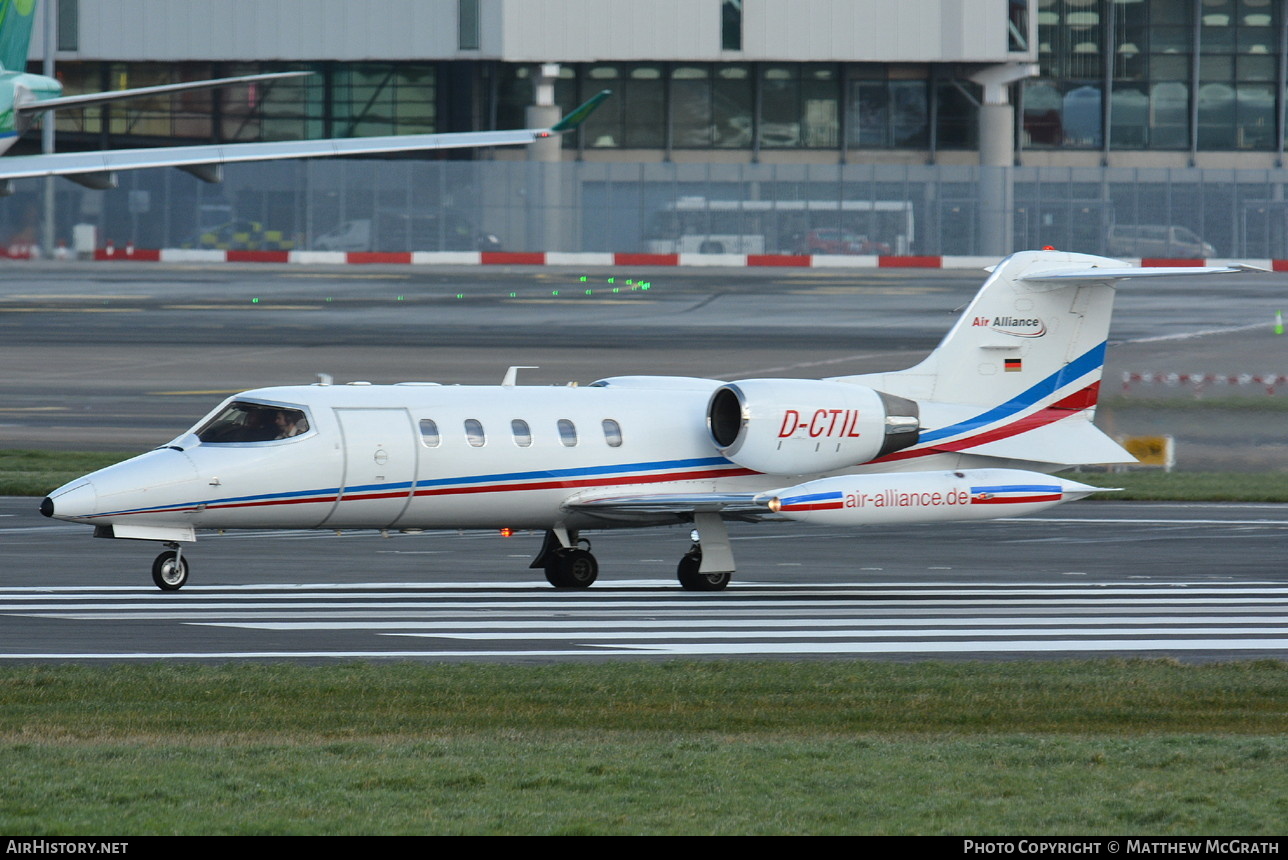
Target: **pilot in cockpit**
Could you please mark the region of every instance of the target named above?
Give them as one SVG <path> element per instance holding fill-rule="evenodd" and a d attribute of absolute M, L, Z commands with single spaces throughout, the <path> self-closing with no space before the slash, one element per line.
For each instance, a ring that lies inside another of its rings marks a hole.
<path fill-rule="evenodd" d="M 274 419 L 278 432 L 274 439 L 284 439 L 299 435 L 308 430 L 308 423 L 306 418 L 300 413 L 294 410 L 278 410 L 275 415 Z"/>

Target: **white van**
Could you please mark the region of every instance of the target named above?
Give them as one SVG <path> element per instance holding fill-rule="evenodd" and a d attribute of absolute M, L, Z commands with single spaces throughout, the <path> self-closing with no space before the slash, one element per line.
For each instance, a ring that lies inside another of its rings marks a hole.
<path fill-rule="evenodd" d="M 1108 252 L 1110 256 L 1202 259 L 1216 257 L 1216 252 L 1213 246 L 1199 237 L 1188 228 L 1172 225 L 1117 225 L 1110 228 L 1108 236 Z"/>

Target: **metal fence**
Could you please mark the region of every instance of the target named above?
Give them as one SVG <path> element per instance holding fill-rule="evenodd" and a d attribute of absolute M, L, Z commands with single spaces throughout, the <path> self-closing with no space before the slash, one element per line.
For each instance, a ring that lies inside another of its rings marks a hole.
<path fill-rule="evenodd" d="M 74 225 L 94 224 L 98 243 L 145 248 L 282 248 L 355 251 L 479 250 L 601 252 L 988 254 L 1041 246 L 1122 256 L 1288 258 L 1288 170 L 1057 168 L 982 168 L 962 166 L 819 165 L 316 160 L 227 166 L 224 183 L 211 185 L 179 171 L 138 171 L 121 175 L 121 188 L 94 192 L 62 180 L 56 181 L 56 236 L 71 245 Z M 40 231 L 44 181 L 24 180 L 0 206 L 0 247 L 35 243 Z"/>

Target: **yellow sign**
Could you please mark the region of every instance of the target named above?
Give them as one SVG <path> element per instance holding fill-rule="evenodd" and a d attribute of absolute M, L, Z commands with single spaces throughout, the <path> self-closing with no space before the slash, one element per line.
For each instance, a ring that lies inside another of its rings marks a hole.
<path fill-rule="evenodd" d="M 1174 438 L 1170 435 L 1159 435 L 1155 436 L 1143 436 L 1127 437 L 1122 440 L 1123 445 L 1129 453 L 1136 457 L 1140 465 L 1149 466 L 1159 466 L 1169 469 L 1173 466 L 1175 461 L 1174 450 Z"/>

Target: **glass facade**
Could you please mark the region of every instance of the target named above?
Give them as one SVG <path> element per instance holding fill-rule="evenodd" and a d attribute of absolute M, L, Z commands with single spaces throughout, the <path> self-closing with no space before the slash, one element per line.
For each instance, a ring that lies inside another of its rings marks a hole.
<path fill-rule="evenodd" d="M 1279 0 L 1036 0 L 1041 78 L 1026 82 L 1023 88 L 1022 146 L 1036 148 L 1275 152 L 1282 149 L 1277 116 L 1283 101 L 1284 6 Z"/>
<path fill-rule="evenodd" d="M 1020 0 L 1007 6 L 1008 45 L 1023 51 L 1033 20 L 1040 75 L 1013 86 L 1019 150 L 1282 153 L 1288 23 L 1283 0 Z M 967 79 L 978 66 L 945 63 L 741 62 L 741 2 L 726 2 L 722 40 L 729 62 L 610 62 L 562 64 L 554 93 L 559 106 L 575 105 L 604 88 L 615 92 L 577 134 L 565 136 L 563 146 L 585 152 L 600 150 L 814 152 L 974 150 L 978 145 L 980 88 Z M 534 65 L 461 59 L 438 62 L 312 62 L 309 78 L 114 104 L 58 113 L 59 131 L 82 134 L 96 147 L 169 142 L 281 140 L 523 127 L 534 93 Z M 58 66 L 68 94 L 287 68 L 275 63 L 130 63 L 64 62 Z M 474 43 L 478 3 L 460 0 L 461 43 Z"/>

